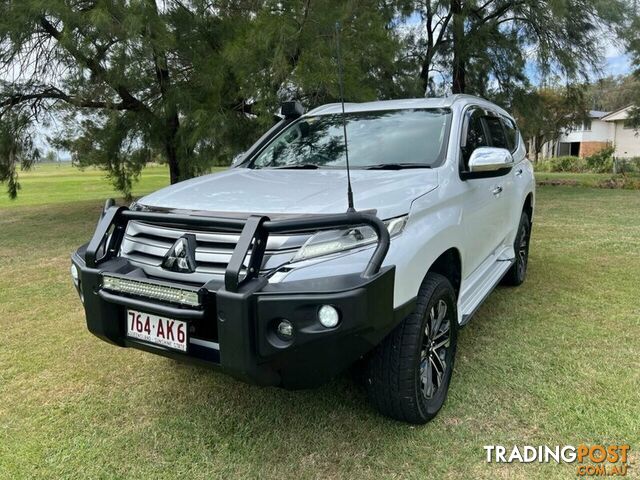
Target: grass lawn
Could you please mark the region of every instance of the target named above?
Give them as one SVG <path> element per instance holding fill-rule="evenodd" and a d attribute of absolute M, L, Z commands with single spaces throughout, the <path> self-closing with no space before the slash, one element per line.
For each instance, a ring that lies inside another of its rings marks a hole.
<path fill-rule="evenodd" d="M 486 479 L 503 478 L 574 478 L 574 465 L 486 464 L 483 445 L 556 445 L 588 443 L 630 443 L 635 467 L 628 476 L 638 478 L 640 431 L 640 196 L 636 191 L 557 187 L 539 187 L 528 280 L 521 288 L 498 288 L 460 335 L 457 360 L 449 398 L 441 414 L 425 427 L 412 427 L 382 418 L 368 406 L 363 390 L 344 376 L 317 390 L 293 392 L 245 385 L 218 373 L 137 351 L 109 346 L 86 332 L 83 312 L 69 276 L 69 254 L 91 236 L 104 198 L 111 193 L 98 172 L 62 172 L 58 179 L 38 170 L 22 177 L 23 195 L 13 204 L 0 197 L 0 478 L 416 478 Z M 166 183 L 166 173 L 155 169 L 146 172 L 136 194 Z"/>

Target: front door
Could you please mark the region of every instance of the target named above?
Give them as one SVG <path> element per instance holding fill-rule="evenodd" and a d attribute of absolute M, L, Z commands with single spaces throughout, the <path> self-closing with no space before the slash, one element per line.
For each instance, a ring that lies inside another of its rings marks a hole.
<path fill-rule="evenodd" d="M 505 224 L 505 197 L 502 184 L 504 177 L 470 179 L 463 182 L 465 191 L 463 195 L 463 215 L 462 224 L 465 230 L 464 249 L 464 266 L 463 279 L 469 275 L 493 254 L 504 238 L 503 232 Z M 461 168 L 466 171 L 471 153 L 477 148 L 484 146 L 491 146 L 488 130 L 483 120 L 484 110 L 477 109 L 469 112 L 466 116 L 467 128 L 465 129 L 467 133 L 461 144 Z"/>

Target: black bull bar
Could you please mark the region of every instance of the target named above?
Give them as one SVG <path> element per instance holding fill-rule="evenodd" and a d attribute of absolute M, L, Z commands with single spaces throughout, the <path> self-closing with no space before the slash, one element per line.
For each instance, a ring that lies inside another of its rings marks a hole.
<path fill-rule="evenodd" d="M 361 274 L 363 278 L 370 278 L 379 272 L 390 245 L 390 238 L 388 230 L 382 221 L 371 213 L 359 212 L 348 212 L 340 214 L 311 215 L 278 220 L 272 220 L 267 216 L 252 215 L 246 219 L 141 211 L 135 211 L 123 206 L 111 206 L 105 209 L 94 234 L 85 252 L 85 262 L 88 267 L 93 268 L 117 255 L 128 221 L 135 220 L 173 226 L 214 228 L 218 231 L 241 233 L 225 271 L 224 280 L 225 290 L 236 293 L 243 284 L 259 276 L 269 235 L 277 233 L 298 233 L 344 227 L 370 226 L 377 235 L 376 247 L 367 265 Z M 251 249 L 251 254 L 244 278 L 240 278 L 245 260 Z"/>

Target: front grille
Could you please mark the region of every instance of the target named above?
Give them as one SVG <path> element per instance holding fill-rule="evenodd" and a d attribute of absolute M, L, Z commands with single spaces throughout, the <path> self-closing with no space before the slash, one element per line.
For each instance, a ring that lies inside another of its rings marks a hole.
<path fill-rule="evenodd" d="M 184 280 L 195 283 L 200 283 L 216 277 L 222 278 L 239 238 L 239 234 L 224 232 L 187 230 L 159 225 L 138 221 L 129 221 L 121 246 L 120 256 L 127 258 L 131 263 L 143 269 L 148 275 L 167 278 Z M 196 239 L 196 249 L 195 254 L 196 268 L 194 273 L 183 273 L 167 271 L 162 268 L 162 263 L 164 258 L 177 239 L 188 233 L 194 235 Z M 267 244 L 267 250 L 263 264 L 263 268 L 270 268 L 289 259 L 308 237 L 308 235 L 271 235 Z M 250 258 L 250 251 L 245 260 L 246 266 Z"/>

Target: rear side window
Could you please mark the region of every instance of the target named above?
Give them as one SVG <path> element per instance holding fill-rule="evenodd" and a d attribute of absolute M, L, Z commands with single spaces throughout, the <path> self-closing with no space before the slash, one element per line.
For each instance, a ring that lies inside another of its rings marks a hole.
<path fill-rule="evenodd" d="M 491 143 L 493 147 L 502 148 L 506 149 L 511 150 L 509 143 L 505 134 L 505 130 L 503 128 L 502 123 L 499 117 L 494 117 L 486 116 L 485 120 L 491 139 Z"/>
<path fill-rule="evenodd" d="M 502 121 L 506 135 L 509 147 L 508 147 L 511 152 L 515 151 L 518 145 L 518 132 L 517 128 L 515 124 L 511 119 L 507 118 L 502 118 Z"/>

